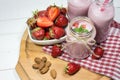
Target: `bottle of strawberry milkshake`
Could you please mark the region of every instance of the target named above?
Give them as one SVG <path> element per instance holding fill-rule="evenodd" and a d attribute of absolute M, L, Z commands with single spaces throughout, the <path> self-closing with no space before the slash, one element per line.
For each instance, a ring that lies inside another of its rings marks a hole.
<path fill-rule="evenodd" d="M 113 21 L 114 15 L 114 11 L 113 0 L 95 0 L 91 5 L 88 12 L 88 16 L 93 22 L 95 26 L 97 33 L 95 39 L 97 43 L 100 43 L 106 40 L 109 32 L 110 30 L 110 26 L 112 19 Z"/>
<path fill-rule="evenodd" d="M 87 16 L 89 7 L 92 2 L 92 0 L 67 0 L 68 4 L 68 16 L 69 20 L 70 20 L 78 16 Z"/>

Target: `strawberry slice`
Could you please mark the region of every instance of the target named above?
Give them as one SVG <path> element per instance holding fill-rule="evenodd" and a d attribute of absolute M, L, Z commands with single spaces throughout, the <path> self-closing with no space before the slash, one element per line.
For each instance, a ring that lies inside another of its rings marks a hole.
<path fill-rule="evenodd" d="M 37 25 L 40 27 L 47 28 L 45 27 L 49 27 L 53 25 L 53 22 L 49 20 L 46 16 L 42 16 L 44 17 L 38 17 L 37 21 Z"/>
<path fill-rule="evenodd" d="M 79 71 L 80 69 L 80 65 L 78 64 L 74 64 L 76 63 L 69 62 L 65 68 L 65 72 L 70 75 L 72 75 Z"/>
<path fill-rule="evenodd" d="M 60 8 L 55 5 L 53 6 L 49 6 L 47 9 L 48 18 L 52 21 L 54 21 L 60 13 Z"/>

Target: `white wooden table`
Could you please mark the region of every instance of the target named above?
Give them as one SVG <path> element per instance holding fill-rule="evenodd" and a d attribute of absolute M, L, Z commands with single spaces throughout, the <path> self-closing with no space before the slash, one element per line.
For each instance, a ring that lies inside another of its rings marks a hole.
<path fill-rule="evenodd" d="M 25 23 L 29 16 L 30 17 L 32 15 L 32 11 L 36 10 L 37 9 L 41 10 L 44 9 L 51 4 L 56 3 L 54 4 L 61 5 L 62 5 L 66 7 L 67 0 L 0 0 L 0 80 L 20 80 L 20 79 L 15 70 L 15 67 L 17 63 L 19 57 L 19 53 L 20 43 L 22 36 L 26 27 L 26 25 Z M 120 0 L 114 0 L 115 10 L 115 20 L 120 23 Z"/>

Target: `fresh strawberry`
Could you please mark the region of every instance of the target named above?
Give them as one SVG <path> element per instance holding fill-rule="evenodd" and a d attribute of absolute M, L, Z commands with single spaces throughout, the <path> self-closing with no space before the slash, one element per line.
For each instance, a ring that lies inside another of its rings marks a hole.
<path fill-rule="evenodd" d="M 53 38 L 58 39 L 64 36 L 65 34 L 65 30 L 63 28 L 55 26 L 52 26 L 51 30 L 50 28 L 50 36 Z"/>
<path fill-rule="evenodd" d="M 40 10 L 42 11 L 35 10 L 33 13 L 34 18 L 43 17 L 43 16 L 47 16 L 47 11 L 45 10 Z"/>
<path fill-rule="evenodd" d="M 44 29 L 37 27 L 33 29 L 31 35 L 32 33 L 32 37 L 38 40 L 42 40 L 44 37 L 45 33 Z"/>
<path fill-rule="evenodd" d="M 47 12 L 48 18 L 52 21 L 53 21 L 57 18 L 60 13 L 60 8 L 58 6 L 54 5 L 55 6 L 50 6 L 47 8 Z"/>
<path fill-rule="evenodd" d="M 56 45 L 53 45 L 52 49 L 51 56 L 55 58 L 61 55 L 62 53 L 62 52 L 60 47 Z"/>
<path fill-rule="evenodd" d="M 55 25 L 60 27 L 64 27 L 68 25 L 68 20 L 64 15 L 60 14 L 57 18 L 55 22 Z"/>
<path fill-rule="evenodd" d="M 53 24 L 53 22 L 48 19 L 48 18 L 44 16 L 45 17 L 38 17 L 37 20 L 37 25 L 40 27 L 46 28 L 52 26 Z"/>
<path fill-rule="evenodd" d="M 80 66 L 81 65 L 77 64 L 70 62 L 70 64 L 69 62 L 65 68 L 65 72 L 70 75 L 72 75 L 79 71 L 80 70 Z"/>
<path fill-rule="evenodd" d="M 94 54 L 92 54 L 92 59 L 99 59 L 103 56 L 104 50 L 102 47 L 96 47 L 94 50 Z"/>
<path fill-rule="evenodd" d="M 47 16 L 47 11 L 46 10 L 42 10 L 38 12 L 38 16 L 40 17 Z"/>
<path fill-rule="evenodd" d="M 66 15 L 67 11 L 66 8 L 62 7 L 60 10 L 60 13 L 64 15 Z"/>
<path fill-rule="evenodd" d="M 44 38 L 44 40 L 50 40 L 51 38 L 49 32 L 46 32 Z"/>

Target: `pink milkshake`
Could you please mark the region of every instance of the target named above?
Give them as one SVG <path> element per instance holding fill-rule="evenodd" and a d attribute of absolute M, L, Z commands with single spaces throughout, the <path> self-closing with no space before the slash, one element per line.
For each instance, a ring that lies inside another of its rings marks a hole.
<path fill-rule="evenodd" d="M 102 0 L 95 0 L 95 3 L 94 1 L 92 5 L 91 3 L 91 5 L 88 12 L 88 16 L 94 23 L 97 31 L 96 38 L 95 39 L 97 43 L 98 43 L 102 42 L 106 40 L 109 32 L 110 26 L 110 24 L 114 17 L 114 11 L 113 0 L 104 0 L 106 1 Z"/>
<path fill-rule="evenodd" d="M 68 0 L 68 14 L 69 20 L 73 19 L 74 17 L 81 16 L 87 16 L 88 10 L 89 7 L 92 2 L 92 0 Z"/>
<path fill-rule="evenodd" d="M 69 26 L 68 26 L 66 31 L 67 35 L 66 39 L 66 43 L 64 44 L 64 48 L 68 54 L 69 55 L 74 58 L 78 59 L 82 59 L 86 58 L 90 55 L 92 50 L 91 49 L 91 45 L 92 47 L 95 43 L 95 40 L 94 40 L 96 33 L 95 27 L 94 26 L 90 19 L 87 17 L 78 17 L 74 18 L 70 21 Z"/>

